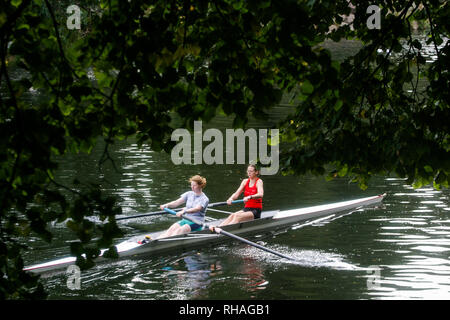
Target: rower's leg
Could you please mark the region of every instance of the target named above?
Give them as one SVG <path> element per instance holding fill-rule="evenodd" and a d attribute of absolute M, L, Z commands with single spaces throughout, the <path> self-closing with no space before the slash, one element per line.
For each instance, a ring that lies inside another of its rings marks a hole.
<path fill-rule="evenodd" d="M 220 226 L 224 226 L 232 223 L 237 212 L 235 213 L 233 213 L 224 220 L 219 226 L 220 228 Z"/>
<path fill-rule="evenodd" d="M 254 216 L 252 212 L 250 211 L 238 211 L 236 215 L 235 222 L 233 223 L 238 223 L 243 222 L 250 221 L 254 219 Z"/>
<path fill-rule="evenodd" d="M 191 230 L 190 226 L 186 224 L 186 225 L 181 226 L 175 230 L 174 231 L 173 235 L 178 235 L 187 233 L 191 232 Z"/>
<path fill-rule="evenodd" d="M 241 212 L 242 212 L 244 211 L 239 211 L 237 212 L 236 212 L 232 215 L 230 220 L 228 224 L 234 224 L 239 222 L 239 216 Z"/>
<path fill-rule="evenodd" d="M 231 224 L 235 224 L 241 222 L 249 221 L 254 219 L 253 214 L 252 212 L 248 211 L 241 211 L 243 210 L 236 212 L 231 215 L 219 225 L 219 227 Z"/>
<path fill-rule="evenodd" d="M 156 239 L 164 238 L 169 237 L 176 234 L 178 228 L 180 228 L 180 225 L 178 223 L 174 223 L 172 226 L 157 238 Z"/>

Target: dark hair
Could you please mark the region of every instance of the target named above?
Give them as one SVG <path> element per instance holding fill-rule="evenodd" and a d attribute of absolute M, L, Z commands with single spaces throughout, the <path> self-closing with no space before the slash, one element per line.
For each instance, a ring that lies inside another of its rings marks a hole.
<path fill-rule="evenodd" d="M 255 171 L 259 172 L 260 171 L 258 166 L 255 164 L 249 164 L 248 167 L 253 167 Z"/>

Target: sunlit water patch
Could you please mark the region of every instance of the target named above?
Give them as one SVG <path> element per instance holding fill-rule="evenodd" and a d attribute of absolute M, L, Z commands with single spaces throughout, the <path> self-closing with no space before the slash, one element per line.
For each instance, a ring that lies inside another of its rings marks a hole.
<path fill-rule="evenodd" d="M 379 220 L 382 224 L 378 237 L 374 240 L 384 247 L 397 253 L 392 259 L 392 263 L 380 264 L 380 273 L 375 285 L 367 292 L 371 298 L 382 299 L 450 299 L 450 221 L 447 213 L 449 206 L 449 190 L 441 191 L 430 188 L 413 189 L 409 186 L 402 186 L 400 191 L 393 193 L 390 206 L 395 209 L 391 218 Z"/>

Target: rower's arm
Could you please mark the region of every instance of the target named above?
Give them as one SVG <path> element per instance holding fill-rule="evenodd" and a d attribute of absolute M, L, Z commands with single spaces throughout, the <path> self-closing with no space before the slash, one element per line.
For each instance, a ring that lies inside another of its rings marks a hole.
<path fill-rule="evenodd" d="M 161 207 L 174 208 L 175 208 L 185 203 L 185 200 L 181 197 L 178 199 L 173 201 L 162 205 Z"/>
<path fill-rule="evenodd" d="M 185 209 L 185 211 L 183 212 L 188 213 L 192 213 L 197 212 L 203 210 L 203 207 L 200 205 L 196 206 L 198 207 L 188 208 L 190 209 Z"/>
<path fill-rule="evenodd" d="M 247 181 L 247 179 L 244 179 L 241 183 L 240 187 L 236 190 L 236 192 L 232 194 L 229 198 L 229 200 L 236 200 L 240 195 L 243 191 L 246 183 Z"/>
<path fill-rule="evenodd" d="M 263 198 L 264 195 L 263 182 L 260 178 L 257 182 L 256 187 L 257 185 L 257 192 L 256 194 L 251 196 L 251 198 Z"/>

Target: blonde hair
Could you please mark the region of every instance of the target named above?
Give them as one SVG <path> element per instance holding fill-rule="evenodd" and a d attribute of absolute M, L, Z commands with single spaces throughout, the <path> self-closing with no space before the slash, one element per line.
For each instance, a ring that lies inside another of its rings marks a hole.
<path fill-rule="evenodd" d="M 202 177 L 199 175 L 194 175 L 196 176 L 192 176 L 189 180 L 189 182 L 195 181 L 193 182 L 195 182 L 200 186 L 203 188 L 206 186 L 206 178 Z"/>

